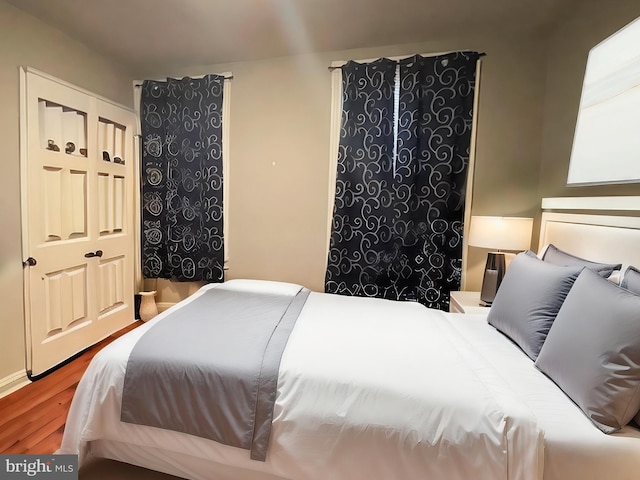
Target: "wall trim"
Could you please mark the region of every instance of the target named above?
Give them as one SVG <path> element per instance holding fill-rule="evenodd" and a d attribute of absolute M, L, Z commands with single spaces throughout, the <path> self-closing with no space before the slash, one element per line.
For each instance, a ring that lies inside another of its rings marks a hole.
<path fill-rule="evenodd" d="M 542 198 L 542 210 L 600 210 L 625 211 L 640 210 L 640 196 L 603 196 L 599 197 L 568 197 Z"/>
<path fill-rule="evenodd" d="M 9 375 L 1 379 L 0 380 L 0 398 L 5 396 L 16 391 L 26 385 L 31 383 L 28 379 L 27 375 L 26 370 L 22 370 Z"/>

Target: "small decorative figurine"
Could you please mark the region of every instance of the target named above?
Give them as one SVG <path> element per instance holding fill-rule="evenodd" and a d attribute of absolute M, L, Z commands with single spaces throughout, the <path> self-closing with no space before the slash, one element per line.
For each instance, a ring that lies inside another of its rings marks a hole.
<path fill-rule="evenodd" d="M 60 148 L 56 145 L 54 140 L 50 139 L 49 139 L 47 143 L 47 149 L 53 151 L 59 152 L 60 150 Z"/>

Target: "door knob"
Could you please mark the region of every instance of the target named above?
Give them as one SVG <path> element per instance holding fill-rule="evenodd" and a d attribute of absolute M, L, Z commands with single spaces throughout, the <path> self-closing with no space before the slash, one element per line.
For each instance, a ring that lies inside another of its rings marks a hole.
<path fill-rule="evenodd" d="M 102 250 L 98 250 L 94 252 L 88 252 L 83 255 L 87 258 L 99 257 L 102 257 L 103 253 L 103 251 Z"/>
<path fill-rule="evenodd" d="M 30 257 L 23 261 L 23 267 L 30 266 L 35 266 L 37 263 L 36 259 L 32 258 L 34 257 Z"/>

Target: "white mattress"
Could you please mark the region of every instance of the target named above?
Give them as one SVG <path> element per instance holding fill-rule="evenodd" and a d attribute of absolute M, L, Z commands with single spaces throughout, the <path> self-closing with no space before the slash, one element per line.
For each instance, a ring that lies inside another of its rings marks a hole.
<path fill-rule="evenodd" d="M 449 322 L 464 337 L 471 341 L 493 367 L 497 369 L 511 388 L 519 393 L 522 399 L 534 414 L 544 435 L 544 480 L 599 480 L 603 479 L 634 480 L 640 478 L 640 430 L 631 424 L 614 434 L 605 434 L 595 427 L 576 405 L 547 377 L 535 368 L 531 360 L 494 328 L 486 323 L 486 315 L 473 315 L 450 314 Z"/>
<path fill-rule="evenodd" d="M 280 478 L 295 480 L 390 479 L 540 479 L 635 478 L 640 470 L 640 432 L 630 427 L 609 437 L 598 431 L 557 387 L 539 372 L 521 351 L 478 316 L 444 313 L 427 309 L 419 304 L 311 293 L 287 344 L 281 363 L 271 440 L 266 463 L 249 460 L 250 452 L 181 433 L 119 422 L 119 408 L 127 356 L 138 338 L 155 323 L 166 319 L 170 310 L 112 343 L 95 357 L 78 388 L 72 404 L 60 453 L 80 453 L 82 462 L 95 454 L 194 479 L 257 479 Z M 285 283 L 233 281 L 202 288 L 292 288 Z"/>

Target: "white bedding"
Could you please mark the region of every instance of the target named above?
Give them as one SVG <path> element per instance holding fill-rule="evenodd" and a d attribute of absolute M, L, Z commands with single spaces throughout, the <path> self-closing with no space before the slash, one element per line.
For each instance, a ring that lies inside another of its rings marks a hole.
<path fill-rule="evenodd" d="M 127 356 L 145 330 L 170 316 L 171 309 L 112 343 L 96 355 L 78 387 L 72 403 L 60 453 L 79 453 L 81 464 L 95 454 L 194 479 L 261 479 L 278 478 L 294 480 L 413 479 L 538 479 L 635 478 L 640 470 L 640 434 L 630 426 L 619 434 L 606 436 L 594 427 L 559 389 L 535 368 L 527 356 L 478 316 L 441 313 L 414 303 L 311 293 L 289 340 L 281 362 L 272 433 L 266 463 L 249 460 L 249 452 L 185 434 L 120 422 L 120 403 Z M 291 288 L 289 284 L 236 280 L 202 288 Z"/>
<path fill-rule="evenodd" d="M 594 426 L 578 407 L 548 378 L 536 368 L 531 360 L 501 334 L 486 322 L 486 316 L 460 315 L 450 315 L 449 322 L 467 341 L 472 341 L 493 368 L 497 369 L 511 388 L 519 392 L 521 397 L 535 415 L 544 435 L 544 480 L 635 480 L 640 478 L 640 430 L 629 424 L 617 433 L 607 435 Z"/>

